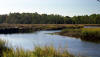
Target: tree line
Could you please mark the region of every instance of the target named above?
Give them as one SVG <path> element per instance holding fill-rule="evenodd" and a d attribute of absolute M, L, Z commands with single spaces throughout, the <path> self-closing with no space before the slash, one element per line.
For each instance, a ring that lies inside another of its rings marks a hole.
<path fill-rule="evenodd" d="M 52 14 L 49 15 L 45 14 L 31 13 L 9 13 L 11 14 L 6 15 L 8 14 L 2 15 L 0 15 L 0 24 L 6 23 L 9 24 L 100 24 L 100 14 L 84 15 L 82 16 L 72 16 L 74 17 L 65 16 L 58 15 L 54 14 L 56 15 Z"/>

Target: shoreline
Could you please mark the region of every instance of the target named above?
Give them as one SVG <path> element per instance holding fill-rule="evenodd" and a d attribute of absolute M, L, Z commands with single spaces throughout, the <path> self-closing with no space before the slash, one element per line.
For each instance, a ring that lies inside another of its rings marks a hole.
<path fill-rule="evenodd" d="M 83 28 L 81 29 L 65 29 L 60 32 L 57 32 L 56 34 L 64 36 L 67 36 L 77 38 L 82 40 L 83 41 L 87 41 L 91 42 L 100 43 L 100 35 L 99 37 L 100 33 L 99 35 L 100 31 L 99 32 L 100 28 Z"/>

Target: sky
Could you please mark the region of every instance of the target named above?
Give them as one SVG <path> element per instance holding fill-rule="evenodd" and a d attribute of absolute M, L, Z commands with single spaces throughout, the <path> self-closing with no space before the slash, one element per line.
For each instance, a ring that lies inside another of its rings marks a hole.
<path fill-rule="evenodd" d="M 22 12 L 28 13 L 32 13 L 37 12 L 41 14 L 59 14 L 65 16 L 73 16 L 82 15 L 86 15 L 95 14 L 93 13 L 99 14 L 100 12 L 100 2 L 99 2 L 96 0 L 0 0 L 0 14 L 7 14 L 17 12 L 24 13 Z"/>

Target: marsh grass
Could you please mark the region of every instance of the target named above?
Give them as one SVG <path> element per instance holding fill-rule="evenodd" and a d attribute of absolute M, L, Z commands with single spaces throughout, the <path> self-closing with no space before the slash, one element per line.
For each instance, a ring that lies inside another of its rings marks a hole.
<path fill-rule="evenodd" d="M 58 34 L 66 36 L 69 36 L 82 39 L 84 41 L 89 41 L 98 43 L 99 42 L 100 44 L 100 28 L 81 28 L 79 29 L 64 29 L 60 32 Z"/>
<path fill-rule="evenodd" d="M 42 47 L 38 46 L 35 47 L 34 50 L 29 51 L 31 50 L 25 50 L 22 48 L 16 48 L 16 50 L 12 49 L 14 48 L 9 48 L 6 46 L 6 42 L 2 40 L 0 40 L 0 57 L 76 57 L 68 53 L 68 51 L 63 49 L 61 52 L 61 49 L 56 49 L 52 46 L 46 46 Z"/>
<path fill-rule="evenodd" d="M 64 29 L 60 32 L 58 34 L 66 36 L 71 36 L 72 37 L 79 38 L 84 41 L 89 41 L 93 42 L 100 43 L 100 28 L 81 28 L 79 29 Z"/>
<path fill-rule="evenodd" d="M 66 51 L 62 52 L 59 50 L 54 49 L 54 47 L 50 46 L 41 47 L 37 46 L 38 47 L 34 47 L 36 48 L 32 51 L 25 51 L 22 49 L 16 49 L 16 50 L 15 52 L 12 48 L 12 51 L 3 52 L 3 57 L 74 57 L 74 56 L 70 54 Z"/>
<path fill-rule="evenodd" d="M 83 28 L 85 26 L 83 25 L 66 25 L 66 28 L 72 29 Z"/>
<path fill-rule="evenodd" d="M 6 43 L 8 42 L 1 40 L 0 41 L 0 56 L 4 55 L 3 54 L 3 52 L 9 51 L 11 50 L 7 47 L 5 46 L 7 46 Z"/>
<path fill-rule="evenodd" d="M 66 36 L 77 37 L 77 38 L 81 36 L 80 31 L 81 33 L 81 29 L 64 29 L 60 32 L 58 33 L 61 35 Z"/>
<path fill-rule="evenodd" d="M 83 28 L 81 34 L 81 38 L 84 40 L 88 40 L 97 42 L 95 41 L 99 42 L 98 41 L 100 42 L 100 28 Z"/>

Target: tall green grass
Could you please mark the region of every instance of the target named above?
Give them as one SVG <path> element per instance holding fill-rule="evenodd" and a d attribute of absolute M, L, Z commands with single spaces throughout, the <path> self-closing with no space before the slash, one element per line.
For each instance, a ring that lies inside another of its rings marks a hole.
<path fill-rule="evenodd" d="M 81 34 L 81 38 L 85 40 L 96 41 L 100 41 L 100 28 L 83 28 Z"/>
<path fill-rule="evenodd" d="M 0 40 L 0 57 L 3 56 L 3 52 L 9 51 L 11 50 L 7 47 L 6 46 L 6 42 L 2 40 Z"/>
<path fill-rule="evenodd" d="M 66 28 L 73 29 L 79 28 L 83 28 L 85 26 L 83 25 L 66 25 Z"/>
<path fill-rule="evenodd" d="M 79 38 L 85 41 L 99 42 L 100 42 L 100 28 L 83 28 L 79 29 L 65 29 L 58 33 L 61 35 L 74 37 Z"/>
<path fill-rule="evenodd" d="M 1 40 L 0 41 L 0 57 L 76 57 L 72 55 L 67 52 L 67 50 L 60 51 L 62 50 L 60 49 L 56 49 L 52 46 L 46 46 L 42 47 L 36 46 L 35 49 L 30 51 L 31 50 L 25 50 L 21 48 L 16 48 L 16 50 L 12 49 L 14 48 L 9 48 L 7 47 L 5 42 Z"/>
<path fill-rule="evenodd" d="M 80 37 L 81 36 L 80 31 L 81 33 L 81 29 L 64 29 L 60 32 L 58 33 L 61 35 L 74 37 Z"/>
<path fill-rule="evenodd" d="M 12 51 L 3 52 L 3 57 L 74 57 L 74 56 L 70 54 L 66 51 L 62 52 L 58 50 L 54 49 L 54 47 L 49 46 L 47 47 L 35 47 L 35 50 L 31 51 L 25 51 L 22 49 L 17 49 L 15 52 L 12 48 Z"/>

